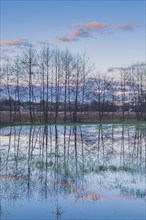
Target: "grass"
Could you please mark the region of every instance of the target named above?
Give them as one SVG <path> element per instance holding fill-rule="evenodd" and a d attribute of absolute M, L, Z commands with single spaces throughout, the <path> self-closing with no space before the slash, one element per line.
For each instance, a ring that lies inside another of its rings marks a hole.
<path fill-rule="evenodd" d="M 55 123 L 55 122 L 46 123 L 36 122 L 32 123 L 28 122 L 23 122 L 7 123 L 3 123 L 0 125 L 1 129 L 2 127 L 11 126 L 24 126 L 22 125 L 29 126 L 38 126 L 59 125 L 68 126 L 85 125 L 94 125 L 98 124 L 96 125 L 103 124 L 114 124 L 125 125 L 132 126 L 134 125 L 140 127 L 138 126 L 143 127 L 145 127 L 146 125 L 146 121 L 134 120 L 130 119 L 128 120 L 124 120 L 126 121 L 120 120 L 107 120 L 91 122 L 90 121 L 88 122 L 59 122 Z"/>
<path fill-rule="evenodd" d="M 41 170 L 39 171 L 44 171 L 48 170 L 49 167 L 53 166 L 53 162 L 52 161 L 46 162 L 41 161 L 37 161 L 35 165 L 37 169 Z"/>
<path fill-rule="evenodd" d="M 123 172 L 134 173 L 135 171 L 135 170 L 129 167 L 123 166 L 118 167 L 113 165 L 112 165 L 108 167 L 100 165 L 101 166 L 96 167 L 93 171 L 95 171 L 97 173 L 101 172 L 108 171 L 108 170 L 112 172 L 117 172 L 122 171 Z"/>

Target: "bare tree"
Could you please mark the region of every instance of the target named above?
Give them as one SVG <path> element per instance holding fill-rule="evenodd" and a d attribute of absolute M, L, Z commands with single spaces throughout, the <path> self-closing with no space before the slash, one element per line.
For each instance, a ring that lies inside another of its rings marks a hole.
<path fill-rule="evenodd" d="M 8 100 L 9 107 L 6 109 L 9 111 L 9 115 L 10 121 L 11 122 L 13 121 L 12 117 L 13 105 L 13 99 L 12 95 L 13 97 L 13 92 L 12 88 L 13 84 L 12 69 L 12 64 L 11 64 L 9 59 L 7 59 L 6 63 L 3 65 L 1 73 L 1 83 L 3 87 L 5 93 L 6 91 L 6 94 L 5 94 Z"/>
<path fill-rule="evenodd" d="M 35 122 L 34 121 L 34 107 L 33 102 L 35 101 L 33 87 L 34 89 L 35 81 L 35 71 L 37 63 L 35 52 L 31 45 L 24 51 L 24 52 L 21 59 L 22 68 L 24 73 L 24 79 L 28 87 L 29 106 L 30 118 L 31 123 Z"/>
<path fill-rule="evenodd" d="M 20 89 L 22 85 L 22 73 L 21 68 L 20 59 L 21 58 L 17 57 L 14 63 L 13 67 L 13 71 L 14 79 L 13 81 L 15 85 L 15 114 L 14 119 L 15 117 L 14 121 L 15 119 L 16 121 L 16 114 L 18 110 L 19 116 L 18 120 L 22 121 L 21 120 L 21 93 Z"/>
<path fill-rule="evenodd" d="M 51 74 L 51 66 L 52 52 L 48 44 L 46 47 L 44 47 L 41 53 L 41 74 L 42 90 L 42 98 L 43 104 L 44 120 L 47 124 L 48 122 L 48 120 L 49 106 L 48 104 L 50 91 L 49 89 L 49 85 Z"/>

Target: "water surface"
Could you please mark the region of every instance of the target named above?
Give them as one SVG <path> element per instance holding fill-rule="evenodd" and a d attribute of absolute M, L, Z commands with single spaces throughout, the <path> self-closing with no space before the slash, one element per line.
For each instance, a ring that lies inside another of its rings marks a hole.
<path fill-rule="evenodd" d="M 55 126 L 21 126 L 0 128 L 0 135 L 1 144 L 0 153 L 0 219 L 4 220 L 9 219 L 19 220 L 24 219 L 84 219 L 136 219 L 138 220 L 146 218 L 145 201 L 146 196 L 145 185 L 145 181 L 146 129 L 134 126 L 114 125 L 107 125 Z"/>

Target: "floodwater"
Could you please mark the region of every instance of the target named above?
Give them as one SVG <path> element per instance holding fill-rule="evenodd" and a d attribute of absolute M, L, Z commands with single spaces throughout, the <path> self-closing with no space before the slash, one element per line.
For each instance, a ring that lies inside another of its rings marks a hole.
<path fill-rule="evenodd" d="M 0 129 L 0 138 L 1 142 L 0 153 L 0 219 L 3 220 L 36 220 L 41 219 L 48 220 L 52 219 L 81 220 L 91 219 L 134 220 L 141 220 L 146 218 L 146 210 L 145 206 L 146 192 L 145 176 L 146 168 L 146 127 L 139 128 L 135 126 L 115 125 L 109 124 L 107 125 L 55 126 L 27 126 L 5 127 Z"/>

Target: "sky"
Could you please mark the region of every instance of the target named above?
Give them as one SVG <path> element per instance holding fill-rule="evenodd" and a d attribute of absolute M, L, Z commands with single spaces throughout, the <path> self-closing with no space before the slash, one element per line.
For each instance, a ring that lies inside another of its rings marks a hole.
<path fill-rule="evenodd" d="M 41 0 L 0 0 L 1 8 L 1 33 L 0 37 L 1 53 L 1 59 L 4 59 L 6 56 L 18 54 L 21 50 L 31 44 L 35 45 L 35 48 L 47 43 L 59 48 L 64 49 L 68 48 L 73 54 L 82 53 L 86 52 L 87 55 L 95 65 L 99 71 L 105 71 L 110 70 L 113 68 L 125 67 L 136 63 L 145 61 L 145 50 L 146 28 L 145 26 L 146 12 L 145 0 L 105 0 L 100 1 L 98 0 L 84 0 L 80 1 L 74 0 L 59 1 Z"/>

